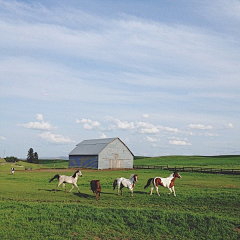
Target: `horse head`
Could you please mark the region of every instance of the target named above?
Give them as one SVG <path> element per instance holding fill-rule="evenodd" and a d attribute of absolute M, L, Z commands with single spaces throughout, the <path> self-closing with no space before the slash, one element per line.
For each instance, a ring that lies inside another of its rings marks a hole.
<path fill-rule="evenodd" d="M 178 172 L 174 172 L 173 176 L 178 178 L 181 179 L 182 178 L 180 174 Z"/>
<path fill-rule="evenodd" d="M 136 174 L 132 177 L 134 177 L 134 182 L 137 182 L 138 178 L 138 175 Z"/>
<path fill-rule="evenodd" d="M 82 177 L 82 174 L 80 170 L 79 170 L 75 173 L 78 175 L 81 177 Z"/>

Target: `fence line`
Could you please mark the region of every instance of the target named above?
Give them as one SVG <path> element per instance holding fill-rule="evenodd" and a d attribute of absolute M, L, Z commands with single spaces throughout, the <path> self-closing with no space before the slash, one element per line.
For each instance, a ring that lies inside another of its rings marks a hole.
<path fill-rule="evenodd" d="M 240 169 L 228 169 L 212 168 L 194 167 L 169 167 L 168 165 L 164 166 L 160 166 L 142 165 L 134 165 L 133 168 L 138 169 L 157 169 L 173 171 L 186 172 L 195 172 L 212 173 L 225 174 L 229 174 L 240 175 Z"/>

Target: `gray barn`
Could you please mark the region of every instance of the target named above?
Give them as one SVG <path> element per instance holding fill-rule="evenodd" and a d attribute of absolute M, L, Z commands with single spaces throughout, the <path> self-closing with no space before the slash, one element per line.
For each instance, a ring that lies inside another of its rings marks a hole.
<path fill-rule="evenodd" d="M 69 154 L 69 168 L 73 167 L 88 168 L 102 169 L 117 168 L 133 168 L 133 161 L 134 155 L 124 143 L 118 138 L 105 138 L 101 139 L 97 139 L 85 140 L 78 144 L 76 146 Z"/>

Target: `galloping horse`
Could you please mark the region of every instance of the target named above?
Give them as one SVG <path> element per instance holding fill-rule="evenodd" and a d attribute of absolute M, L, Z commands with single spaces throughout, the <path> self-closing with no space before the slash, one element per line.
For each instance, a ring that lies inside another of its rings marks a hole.
<path fill-rule="evenodd" d="M 151 189 L 150 195 L 152 195 L 154 187 L 155 187 L 156 191 L 158 195 L 159 197 L 160 195 L 158 191 L 158 187 L 160 186 L 167 187 L 169 189 L 170 193 L 168 193 L 168 197 L 173 191 L 173 193 L 176 198 L 175 188 L 174 190 L 174 185 L 175 179 L 176 177 L 180 179 L 182 178 L 178 172 L 173 172 L 169 177 L 165 178 L 160 177 L 150 178 L 144 188 L 144 189 L 148 187 L 152 182 L 153 186 L 152 185 Z"/>
<path fill-rule="evenodd" d="M 137 182 L 138 175 L 136 174 L 132 175 L 131 175 L 129 179 L 123 178 L 123 177 L 115 179 L 113 183 L 113 189 L 114 191 L 117 184 L 118 188 L 118 194 L 119 196 L 119 191 L 121 191 L 121 195 L 123 195 L 122 190 L 123 187 L 127 187 L 131 192 L 131 196 L 133 196 L 133 190 L 135 183 L 136 182 Z"/>
<path fill-rule="evenodd" d="M 77 185 L 78 176 L 82 177 L 82 174 L 80 170 L 77 170 L 72 176 L 68 176 L 56 174 L 53 178 L 49 180 L 49 182 L 53 181 L 56 177 L 59 181 L 55 189 L 55 193 L 56 192 L 58 187 L 62 184 L 63 184 L 63 188 L 65 191 L 66 193 L 65 184 L 65 183 L 69 183 L 72 184 L 72 187 L 69 192 L 71 192 L 74 187 L 75 186 L 78 190 L 79 194 L 80 192 L 79 187 Z"/>

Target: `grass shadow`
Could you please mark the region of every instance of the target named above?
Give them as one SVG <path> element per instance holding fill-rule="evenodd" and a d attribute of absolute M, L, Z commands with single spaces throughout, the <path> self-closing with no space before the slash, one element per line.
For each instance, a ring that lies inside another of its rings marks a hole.
<path fill-rule="evenodd" d="M 78 193 L 72 193 L 75 195 L 79 197 L 86 198 L 90 198 L 94 195 L 87 194 L 80 192 L 81 193 L 76 192 Z"/>
<path fill-rule="evenodd" d="M 142 191 L 134 191 L 134 193 L 139 194 L 150 194 L 148 193 L 145 191 L 146 192 Z"/>

